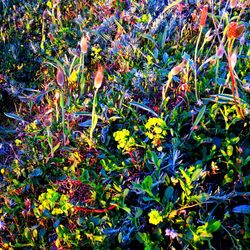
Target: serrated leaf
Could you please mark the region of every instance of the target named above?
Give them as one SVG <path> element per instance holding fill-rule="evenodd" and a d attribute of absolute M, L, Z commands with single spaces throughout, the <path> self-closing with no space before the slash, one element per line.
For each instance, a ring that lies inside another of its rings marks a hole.
<path fill-rule="evenodd" d="M 169 29 L 168 25 L 166 25 L 164 29 L 164 31 L 162 35 L 161 48 L 163 49 L 165 45 L 166 40 L 168 31 Z"/>

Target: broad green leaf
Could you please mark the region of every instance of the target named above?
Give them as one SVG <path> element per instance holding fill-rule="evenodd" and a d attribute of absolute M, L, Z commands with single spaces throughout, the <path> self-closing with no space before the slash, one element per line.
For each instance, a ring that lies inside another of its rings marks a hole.
<path fill-rule="evenodd" d="M 142 187 L 146 190 L 151 190 L 153 181 L 151 176 L 149 175 L 143 180 L 142 185 Z"/>
<path fill-rule="evenodd" d="M 191 183 L 192 182 L 198 179 L 199 178 L 202 171 L 202 169 L 196 169 L 192 175 L 191 179 Z"/>
<path fill-rule="evenodd" d="M 154 116 L 159 117 L 159 115 L 152 110 L 152 109 L 145 105 L 137 102 L 130 102 L 130 104 L 137 107 L 147 111 L 154 115 Z"/>
<path fill-rule="evenodd" d="M 206 230 L 208 233 L 212 233 L 216 231 L 220 228 L 221 224 L 221 222 L 219 221 L 211 220 L 213 221 L 209 221 L 207 227 L 206 226 Z"/>
<path fill-rule="evenodd" d="M 163 203 L 167 204 L 172 197 L 173 197 L 174 189 L 172 186 L 169 186 L 165 191 L 163 199 Z"/>
<path fill-rule="evenodd" d="M 156 46 L 156 41 L 155 40 L 151 35 L 145 34 L 141 34 L 141 36 L 149 40 L 155 44 Z"/>

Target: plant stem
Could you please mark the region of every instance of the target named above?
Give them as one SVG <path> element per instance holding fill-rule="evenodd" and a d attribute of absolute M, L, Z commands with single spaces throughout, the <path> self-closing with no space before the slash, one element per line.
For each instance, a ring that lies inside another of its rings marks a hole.
<path fill-rule="evenodd" d="M 96 89 L 94 95 L 93 105 L 92 110 L 92 119 L 90 131 L 90 138 L 91 142 L 93 138 L 93 133 L 97 124 L 97 122 L 98 118 L 96 114 L 97 98 L 98 89 Z"/>
<path fill-rule="evenodd" d="M 64 101 L 63 97 L 64 99 L 63 93 L 60 93 L 60 104 L 62 116 L 62 122 L 63 138 L 63 145 L 67 144 L 66 143 L 66 139 L 65 128 L 65 112 L 64 105 Z"/>
<path fill-rule="evenodd" d="M 84 55 L 82 52 L 82 64 L 81 68 L 82 66 L 82 71 L 80 81 L 80 96 L 82 96 L 84 91 L 85 85 L 84 69 Z"/>
<path fill-rule="evenodd" d="M 232 83 L 231 87 L 232 93 L 234 100 L 234 101 L 238 115 L 240 115 L 241 118 L 244 119 L 244 115 L 242 110 L 240 106 L 239 108 L 240 102 L 240 100 L 238 92 L 237 85 L 235 78 L 231 61 L 232 51 L 233 44 L 233 40 L 230 40 L 228 44 L 228 55 L 229 71 Z"/>
<path fill-rule="evenodd" d="M 194 74 L 195 80 L 194 78 L 195 88 L 195 92 L 196 100 L 198 101 L 199 99 L 197 87 L 197 58 L 198 46 L 200 42 L 202 32 L 203 28 L 201 25 L 199 35 L 197 41 L 195 51 L 194 59 L 195 69 Z"/>

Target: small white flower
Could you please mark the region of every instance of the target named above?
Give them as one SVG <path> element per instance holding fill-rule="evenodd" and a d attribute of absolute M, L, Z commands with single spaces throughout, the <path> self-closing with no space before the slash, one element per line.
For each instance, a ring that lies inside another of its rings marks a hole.
<path fill-rule="evenodd" d="M 197 102 L 197 105 L 200 106 L 204 103 L 199 99 Z"/>

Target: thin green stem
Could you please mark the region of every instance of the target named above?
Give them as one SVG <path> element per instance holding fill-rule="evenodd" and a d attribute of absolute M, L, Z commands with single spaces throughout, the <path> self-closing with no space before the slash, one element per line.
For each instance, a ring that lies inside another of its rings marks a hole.
<path fill-rule="evenodd" d="M 203 28 L 204 27 L 200 27 L 200 30 L 196 45 L 194 59 L 195 69 L 194 74 L 195 92 L 196 100 L 198 101 L 199 99 L 197 85 L 197 60 L 198 48 L 200 41 Z"/>
<path fill-rule="evenodd" d="M 96 89 L 94 95 L 93 105 L 92 110 L 92 118 L 90 132 L 90 138 L 91 142 L 93 138 L 93 133 L 97 124 L 98 118 L 96 114 L 96 110 L 97 102 L 98 102 L 97 97 L 98 89 Z"/>
<path fill-rule="evenodd" d="M 82 96 L 84 92 L 85 84 L 84 69 L 84 55 L 82 52 L 82 65 L 81 63 L 82 71 L 80 81 L 80 96 Z"/>
<path fill-rule="evenodd" d="M 66 138 L 65 123 L 65 111 L 64 102 L 64 98 L 63 93 L 60 93 L 60 103 L 62 118 L 62 122 L 63 138 L 63 145 L 67 144 L 66 143 Z"/>

